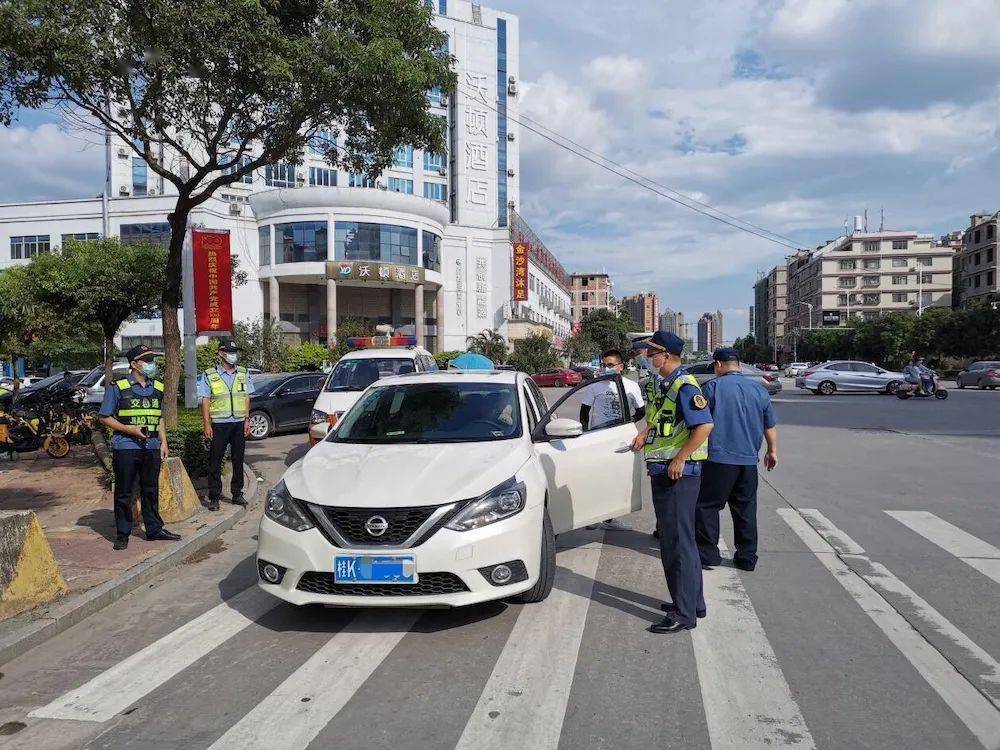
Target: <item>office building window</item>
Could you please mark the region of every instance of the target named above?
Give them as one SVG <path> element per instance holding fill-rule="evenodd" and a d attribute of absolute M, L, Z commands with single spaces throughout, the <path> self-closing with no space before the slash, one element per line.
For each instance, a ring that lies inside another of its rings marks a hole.
<path fill-rule="evenodd" d="M 933 273 L 921 273 L 921 283 L 926 284 L 933 283 Z"/>
<path fill-rule="evenodd" d="M 422 231 L 422 240 L 423 246 L 422 250 L 423 260 L 423 265 L 425 269 L 440 272 L 441 268 L 441 238 L 430 232 Z"/>
<path fill-rule="evenodd" d="M 981 261 L 981 254 L 982 253 L 978 252 L 974 254 L 973 264 L 977 266 L 980 265 Z"/>
<path fill-rule="evenodd" d="M 100 232 L 85 232 L 81 233 L 77 233 L 61 234 L 61 243 L 64 244 L 69 240 L 88 241 L 92 241 L 100 239 Z"/>
<path fill-rule="evenodd" d="M 266 165 L 265 170 L 265 181 L 266 185 L 274 187 L 294 187 L 296 179 L 295 165 L 287 163 L 280 163 L 273 165 Z"/>
<path fill-rule="evenodd" d="M 276 262 L 288 263 L 327 260 L 328 227 L 326 222 L 296 222 L 274 225 Z"/>
<path fill-rule="evenodd" d="M 986 253 L 986 260 L 988 264 L 994 261 L 994 248 L 987 248 Z"/>
<path fill-rule="evenodd" d="M 33 235 L 31 236 L 12 236 L 10 239 L 10 256 L 12 260 L 32 258 L 39 254 L 43 254 L 49 252 L 50 248 L 50 235 Z"/>
<path fill-rule="evenodd" d="M 442 173 L 445 169 L 445 155 L 441 153 L 429 152 L 424 152 L 424 171 Z"/>
<path fill-rule="evenodd" d="M 169 246 L 171 232 L 169 223 L 165 222 L 150 223 L 122 224 L 119 229 L 120 236 L 122 243 L 131 243 L 143 241 L 148 241 L 163 247 Z"/>
<path fill-rule="evenodd" d="M 974 244 L 978 244 L 981 240 L 981 230 L 977 229 L 974 233 Z"/>
<path fill-rule="evenodd" d="M 892 285 L 906 285 L 908 282 L 908 275 L 892 275 Z"/>
<path fill-rule="evenodd" d="M 879 286 L 880 280 L 879 276 L 864 276 L 863 279 L 863 287 L 875 287 Z"/>
<path fill-rule="evenodd" d="M 878 252 L 880 243 L 877 241 L 865 241 L 863 244 L 863 252 Z"/>
<path fill-rule="evenodd" d="M 447 185 L 442 183 L 435 183 L 425 182 L 423 185 L 423 189 L 424 197 L 430 199 L 445 202 L 447 199 Z"/>
<path fill-rule="evenodd" d="M 976 274 L 974 278 L 974 286 L 978 289 L 981 285 L 981 276 L 980 274 Z"/>
<path fill-rule="evenodd" d="M 315 186 L 337 186 L 337 172 L 335 169 L 316 167 L 309 167 L 309 184 Z"/>
<path fill-rule="evenodd" d="M 986 277 L 986 285 L 989 287 L 993 287 L 995 280 L 995 272 L 991 270 L 987 272 Z"/>
<path fill-rule="evenodd" d="M 897 293 L 892 293 L 892 301 L 895 303 L 906 303 L 908 295 L 905 293 Z"/>
<path fill-rule="evenodd" d="M 933 258 L 927 257 L 919 258 L 918 257 L 917 261 L 920 266 L 928 267 L 933 265 Z"/>
<path fill-rule="evenodd" d="M 897 250 L 904 250 L 908 249 L 908 240 L 893 240 L 892 249 Z"/>
<path fill-rule="evenodd" d="M 258 227 L 259 265 L 262 267 L 270 265 L 271 259 L 271 226 Z"/>
<path fill-rule="evenodd" d="M 141 157 L 132 156 L 132 194 L 135 196 L 143 196 L 147 194 L 148 186 L 148 168 L 145 162 Z"/>
<path fill-rule="evenodd" d="M 393 167 L 400 168 L 413 168 L 413 147 L 408 145 L 396 147 L 393 157 Z"/>
<path fill-rule="evenodd" d="M 843 271 L 846 270 L 852 270 L 856 269 L 856 261 L 852 260 L 839 260 L 839 269 Z"/>
<path fill-rule="evenodd" d="M 375 180 L 366 174 L 357 174 L 351 173 L 348 178 L 350 187 L 369 188 L 375 188 Z"/>
<path fill-rule="evenodd" d="M 309 154 L 317 156 L 325 157 L 335 151 L 337 143 L 336 134 L 330 130 L 319 130 L 308 139 L 307 150 Z"/>
<path fill-rule="evenodd" d="M 892 266 L 895 268 L 904 268 L 908 266 L 908 258 L 892 258 Z"/>
<path fill-rule="evenodd" d="M 252 162 L 252 157 L 245 155 L 239 158 L 238 163 L 232 160 L 231 156 L 220 158 L 220 163 L 226 165 L 221 172 L 224 174 L 230 174 L 236 172 L 240 167 L 244 167 L 248 165 Z M 248 172 L 237 181 L 243 184 L 253 184 L 253 172 Z"/>
<path fill-rule="evenodd" d="M 507 54 L 507 28 L 505 19 L 498 17 L 496 30 L 497 40 L 497 196 L 498 227 L 506 227 L 508 223 L 507 129 L 508 83 Z"/>
<path fill-rule="evenodd" d="M 987 226 L 987 239 L 992 239 L 995 235 L 995 225 L 991 224 Z"/>
<path fill-rule="evenodd" d="M 863 294 L 863 305 L 878 305 L 880 300 L 880 294 Z"/>
<path fill-rule="evenodd" d="M 400 193 L 413 194 L 413 180 L 393 177 L 389 177 L 387 181 L 389 191 L 400 192 Z"/>
<path fill-rule="evenodd" d="M 880 259 L 866 259 L 863 264 L 864 270 L 878 270 L 880 267 Z"/>
<path fill-rule="evenodd" d="M 417 229 L 385 224 L 337 221 L 335 228 L 335 251 L 337 260 L 366 260 L 413 265 L 418 265 L 417 256 Z"/>
<path fill-rule="evenodd" d="M 438 0 L 439 14 L 442 15 L 447 15 L 447 0 Z"/>
<path fill-rule="evenodd" d="M 846 306 L 848 303 L 848 294 L 838 294 L 838 306 Z"/>
<path fill-rule="evenodd" d="M 862 319 L 869 322 L 873 321 L 878 319 L 879 313 L 875 311 L 864 311 L 862 314 Z"/>

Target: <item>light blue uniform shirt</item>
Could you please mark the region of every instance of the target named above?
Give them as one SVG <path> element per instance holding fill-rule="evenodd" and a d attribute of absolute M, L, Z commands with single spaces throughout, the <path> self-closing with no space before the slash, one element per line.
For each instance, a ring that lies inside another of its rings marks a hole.
<path fill-rule="evenodd" d="M 200 374 L 197 379 L 196 383 L 197 389 L 197 396 L 199 400 L 211 398 L 211 388 L 204 374 Z M 231 373 L 226 371 L 221 365 L 216 365 L 216 370 L 226 384 L 231 391 L 237 372 L 235 368 Z M 224 423 L 232 423 L 243 422 L 245 418 L 235 417 L 230 417 L 212 420 L 213 422 Z M 254 394 L 253 377 L 249 372 L 247 375 L 247 392 L 248 398 Z"/>
<path fill-rule="evenodd" d="M 715 425 L 709 440 L 709 462 L 734 465 L 756 465 L 765 430 L 776 426 L 776 417 L 767 391 L 758 383 L 748 379 L 738 372 L 730 372 L 714 379 L 705 384 L 703 391 L 714 417 Z"/>

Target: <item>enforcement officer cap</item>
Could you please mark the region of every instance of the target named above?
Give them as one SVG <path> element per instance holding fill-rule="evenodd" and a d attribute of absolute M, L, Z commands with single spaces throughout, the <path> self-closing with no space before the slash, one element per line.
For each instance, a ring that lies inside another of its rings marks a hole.
<path fill-rule="evenodd" d="M 713 353 L 713 361 L 723 362 L 740 361 L 739 352 L 734 348 L 728 347 L 717 348 Z"/>
<path fill-rule="evenodd" d="M 229 339 L 224 341 L 219 345 L 218 350 L 220 352 L 225 352 L 234 353 L 240 351 L 235 340 Z"/>
<path fill-rule="evenodd" d="M 132 362 L 142 358 L 148 355 L 155 355 L 152 349 L 143 344 L 138 344 L 127 351 L 124 355 L 128 362 Z"/>
<path fill-rule="evenodd" d="M 665 351 L 671 354 L 680 355 L 683 349 L 684 343 L 682 339 L 676 335 L 667 331 L 658 330 L 648 339 L 642 343 L 650 352 L 661 351 Z"/>

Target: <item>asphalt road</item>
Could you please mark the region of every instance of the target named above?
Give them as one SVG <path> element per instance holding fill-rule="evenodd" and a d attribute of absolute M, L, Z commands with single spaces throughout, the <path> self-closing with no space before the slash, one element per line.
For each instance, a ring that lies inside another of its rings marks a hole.
<path fill-rule="evenodd" d="M 411 613 L 294 608 L 271 599 L 254 587 L 254 522 L 248 521 L 224 536 L 220 545 L 1 669 L 0 710 L 0 745 L 13 748 L 638 748 L 1000 748 L 1000 512 L 1000 392 L 955 391 L 946 402 L 867 396 L 815 397 L 787 385 L 775 400 L 780 422 L 779 466 L 760 487 L 761 562 L 753 574 L 725 566 L 704 573 L 709 613 L 696 630 L 671 637 L 645 633 L 665 595 L 649 504 L 615 529 L 576 532 L 560 537 L 556 590 L 540 605 L 492 604 L 460 610 Z M 272 482 L 301 451 L 302 436 L 285 436 L 252 446 L 251 457 Z"/>

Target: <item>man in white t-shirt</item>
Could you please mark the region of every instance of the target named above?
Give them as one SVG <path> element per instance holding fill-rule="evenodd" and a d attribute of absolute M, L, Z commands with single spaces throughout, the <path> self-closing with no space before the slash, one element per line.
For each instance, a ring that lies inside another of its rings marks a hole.
<path fill-rule="evenodd" d="M 620 424 L 623 420 L 622 410 L 623 406 L 617 385 L 614 381 L 600 381 L 581 391 L 580 421 L 589 431 L 613 424 Z M 634 380 L 622 377 L 622 383 L 626 394 L 628 414 L 624 416 L 624 421 L 640 421 L 644 416 L 645 403 L 641 388 Z M 623 355 L 617 350 L 608 350 L 602 356 L 602 366 L 598 373 L 598 377 L 617 374 L 622 375 L 624 368 Z"/>

